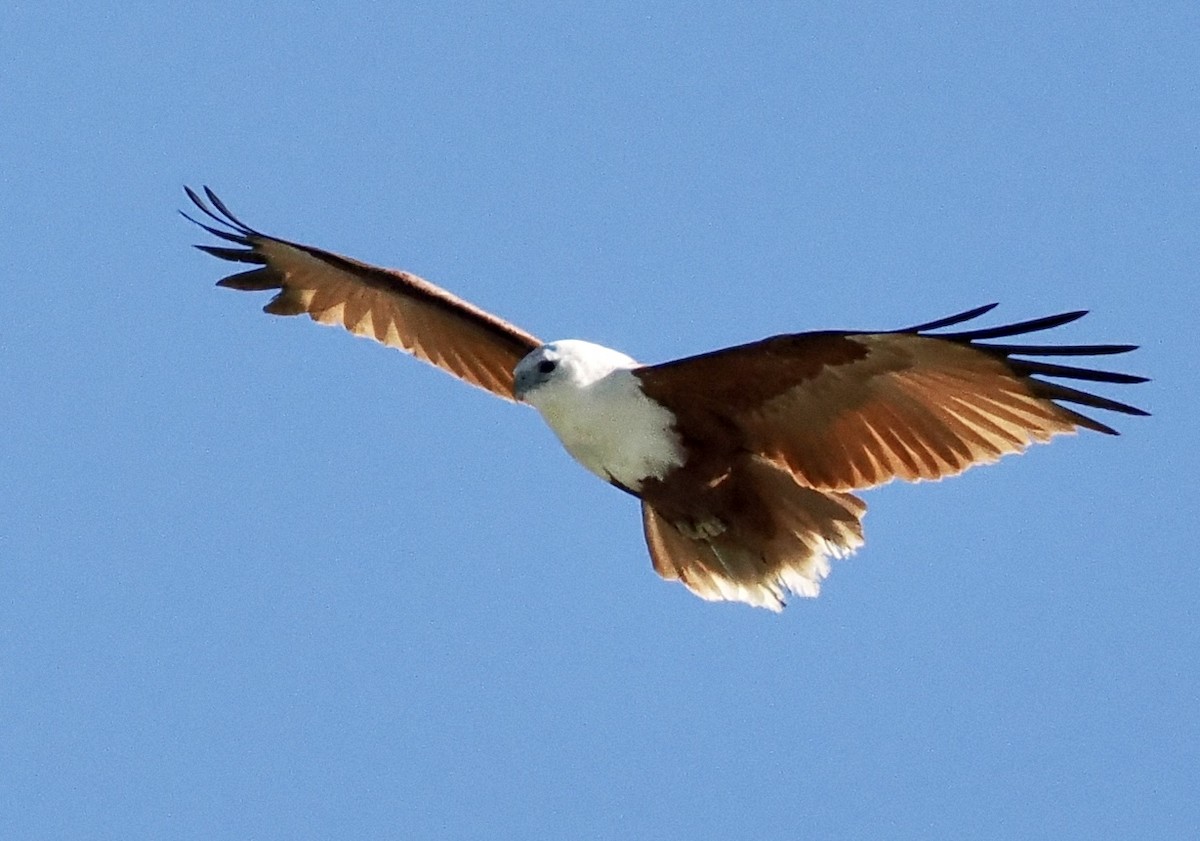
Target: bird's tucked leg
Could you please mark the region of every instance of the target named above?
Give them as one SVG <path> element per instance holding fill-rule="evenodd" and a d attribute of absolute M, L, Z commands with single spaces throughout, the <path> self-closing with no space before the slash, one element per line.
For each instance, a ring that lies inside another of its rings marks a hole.
<path fill-rule="evenodd" d="M 674 520 L 672 524 L 685 537 L 694 541 L 701 541 L 710 540 L 724 533 L 728 528 L 726 524 L 718 518 L 710 516 L 696 519 L 684 518 Z"/>

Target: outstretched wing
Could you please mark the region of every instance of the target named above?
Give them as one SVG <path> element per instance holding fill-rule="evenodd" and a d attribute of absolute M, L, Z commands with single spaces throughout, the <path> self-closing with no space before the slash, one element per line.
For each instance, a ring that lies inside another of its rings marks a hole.
<path fill-rule="evenodd" d="M 998 327 L 947 333 L 930 333 L 972 319 L 992 310 L 994 304 L 906 329 L 883 333 L 821 332 L 787 335 L 636 370 L 645 394 L 676 413 L 678 431 L 685 439 L 709 448 L 750 450 L 786 464 L 800 482 L 815 489 L 840 491 L 868 488 L 896 478 L 914 480 L 946 477 L 1081 427 L 1116 435 L 1110 427 L 1063 404 L 1137 415 L 1148 414 L 1138 408 L 1041 378 L 1046 377 L 1110 383 L 1144 383 L 1144 377 L 1051 363 L 1036 357 L 1072 357 L 1117 354 L 1136 349 L 1129 345 L 1031 345 L 989 344 L 985 341 L 1054 328 L 1081 318 L 1086 312 L 1074 312 Z"/>
<path fill-rule="evenodd" d="M 412 274 L 377 267 L 322 250 L 265 235 L 239 221 L 210 189 L 204 188 L 208 203 L 188 187 L 184 189 L 190 199 L 216 226 L 183 215 L 213 235 L 238 247 L 198 245 L 198 249 L 225 260 L 259 266 L 221 279 L 217 285 L 245 291 L 279 290 L 263 310 L 276 315 L 308 315 L 318 323 L 342 326 L 357 335 L 367 337 L 409 353 L 465 381 L 513 401 L 513 370 L 519 360 L 543 343 L 536 337 Z"/>

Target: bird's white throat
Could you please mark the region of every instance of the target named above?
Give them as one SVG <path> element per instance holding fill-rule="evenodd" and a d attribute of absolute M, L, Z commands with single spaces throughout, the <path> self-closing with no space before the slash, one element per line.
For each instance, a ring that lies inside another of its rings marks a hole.
<path fill-rule="evenodd" d="M 606 481 L 613 480 L 635 492 L 648 477 L 660 478 L 683 463 L 685 455 L 681 442 L 673 427 L 675 418 L 672 413 L 642 393 L 639 379 L 630 372 L 639 365 L 635 360 L 616 351 L 586 342 L 571 340 L 546 345 L 546 357 L 554 359 L 557 366 L 552 376 L 525 396 L 525 400 L 536 408 L 570 454 L 587 469 Z"/>

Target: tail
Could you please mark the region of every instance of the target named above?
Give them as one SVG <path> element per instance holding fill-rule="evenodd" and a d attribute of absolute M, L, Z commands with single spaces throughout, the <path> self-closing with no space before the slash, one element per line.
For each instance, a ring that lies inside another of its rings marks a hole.
<path fill-rule="evenodd" d="M 694 529 L 680 528 L 647 503 L 643 501 L 643 525 L 654 568 L 663 579 L 678 580 L 703 599 L 737 601 L 777 611 L 783 609 L 787 592 L 809 597 L 818 595 L 820 582 L 829 572 L 829 557 L 846 557 L 863 543 L 861 519 L 867 506 L 852 494 L 817 491 L 798 484 L 790 472 L 771 461 L 755 457 L 739 468 L 737 479 L 761 508 L 748 517 L 728 512 L 721 518 L 725 529 L 712 536 L 694 534 Z"/>

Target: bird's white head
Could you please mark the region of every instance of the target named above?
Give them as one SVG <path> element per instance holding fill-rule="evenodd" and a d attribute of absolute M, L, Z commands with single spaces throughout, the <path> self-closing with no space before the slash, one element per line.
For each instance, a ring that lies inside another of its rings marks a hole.
<path fill-rule="evenodd" d="M 545 344 L 526 355 L 514 368 L 514 396 L 540 409 L 565 396 L 578 393 L 617 370 L 627 370 L 637 367 L 639 363 L 627 355 L 600 345 L 580 340 L 568 339 Z"/>

